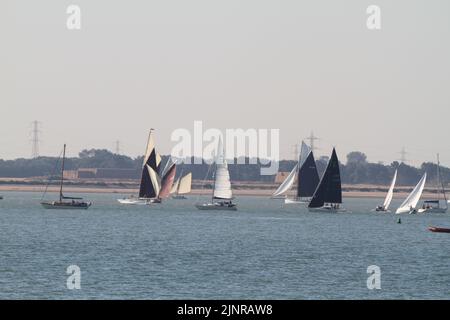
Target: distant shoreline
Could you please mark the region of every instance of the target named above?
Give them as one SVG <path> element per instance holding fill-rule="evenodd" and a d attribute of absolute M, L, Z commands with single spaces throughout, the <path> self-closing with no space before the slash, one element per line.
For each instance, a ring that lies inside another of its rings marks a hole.
<path fill-rule="evenodd" d="M 90 183 L 85 185 L 81 183 L 76 185 L 67 185 L 63 187 L 66 193 L 112 193 L 124 196 L 138 193 L 138 189 L 135 185 L 131 184 L 125 186 L 111 185 L 106 184 L 101 186 L 94 186 Z M 343 197 L 350 198 L 383 198 L 386 196 L 387 188 L 385 192 L 383 186 L 355 185 L 343 185 Z M 257 196 L 269 198 L 277 186 L 272 185 L 252 183 L 250 184 L 238 183 L 233 186 L 233 194 L 236 196 Z M 20 183 L 0 183 L 0 192 L 44 192 L 46 184 L 28 183 L 24 181 Z M 406 197 L 413 187 L 402 187 L 398 188 L 393 197 L 401 199 Z M 189 194 L 196 195 L 209 195 L 212 189 L 204 189 L 196 188 L 194 183 L 193 191 Z M 53 184 L 48 186 L 47 193 L 59 192 L 59 186 Z M 432 199 L 435 195 L 431 189 L 426 189 L 423 196 Z M 287 195 L 292 197 L 293 193 Z"/>

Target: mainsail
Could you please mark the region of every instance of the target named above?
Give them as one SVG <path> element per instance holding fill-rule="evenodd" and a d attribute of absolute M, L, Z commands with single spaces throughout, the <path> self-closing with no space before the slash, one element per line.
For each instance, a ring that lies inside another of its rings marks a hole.
<path fill-rule="evenodd" d="M 396 182 L 397 176 L 397 170 L 396 170 L 390 187 L 389 189 L 383 205 L 384 210 L 388 210 L 389 207 L 393 198 L 394 190 Z"/>
<path fill-rule="evenodd" d="M 296 175 L 298 170 L 298 164 L 294 166 L 294 167 L 291 171 L 287 177 L 273 194 L 272 196 L 275 197 L 279 196 L 287 192 L 292 186 L 295 180 Z"/>
<path fill-rule="evenodd" d="M 171 189 L 173 184 L 176 173 L 176 165 L 173 163 L 166 171 L 165 169 L 165 173 L 162 179 L 161 185 L 161 189 L 158 195 L 159 198 L 164 199 L 162 198 L 167 198 L 170 194 Z"/>
<path fill-rule="evenodd" d="M 225 157 L 225 153 L 223 149 L 222 139 L 219 138 L 216 160 L 216 166 L 213 197 L 215 199 L 232 199 L 232 195 L 230 179 L 227 163 Z"/>
<path fill-rule="evenodd" d="M 397 210 L 395 214 L 408 213 L 413 209 L 415 209 L 420 199 L 424 189 L 427 177 L 427 173 L 425 173 L 419 182 L 413 190 L 406 199 Z"/>
<path fill-rule="evenodd" d="M 319 183 L 319 177 L 314 157 L 313 152 L 310 150 L 306 158 L 300 167 L 298 172 L 297 193 L 297 198 L 311 198 L 313 195 Z"/>
<path fill-rule="evenodd" d="M 141 177 L 140 187 L 139 194 L 139 198 L 155 198 L 158 196 L 160 188 L 160 180 L 158 170 L 160 163 L 160 158 L 156 152 L 155 145 L 153 137 L 152 130 L 150 130 L 147 146 L 145 154 Z"/>
<path fill-rule="evenodd" d="M 318 208 L 323 207 L 325 203 L 338 204 L 342 203 L 342 194 L 340 173 L 338 157 L 334 148 L 325 172 L 313 196 L 311 201 L 308 206 L 310 208 Z"/>
<path fill-rule="evenodd" d="M 180 179 L 178 190 L 177 193 L 180 194 L 186 194 L 190 192 L 191 192 L 192 177 L 192 173 L 189 173 Z"/>

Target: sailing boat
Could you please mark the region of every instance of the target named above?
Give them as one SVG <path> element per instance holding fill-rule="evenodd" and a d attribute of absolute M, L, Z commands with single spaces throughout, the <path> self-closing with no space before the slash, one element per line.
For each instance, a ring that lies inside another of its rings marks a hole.
<path fill-rule="evenodd" d="M 342 212 L 346 210 L 339 207 L 342 202 L 342 193 L 339 163 L 335 148 L 333 148 L 332 154 L 321 180 L 308 206 L 309 211 L 316 212 Z"/>
<path fill-rule="evenodd" d="M 422 177 L 421 179 L 413 190 L 408 196 L 398 209 L 397 208 L 396 214 L 400 214 L 405 213 L 414 214 L 418 211 L 416 211 L 416 207 L 419 201 L 424 189 L 427 177 L 427 176 L 426 172 Z"/>
<path fill-rule="evenodd" d="M 302 141 L 300 157 L 298 162 L 288 176 L 274 193 L 271 198 L 278 198 L 288 191 L 292 186 L 297 175 L 297 185 L 295 198 L 290 199 L 285 196 L 284 204 L 292 204 L 305 203 L 309 202 L 315 191 L 319 182 L 319 177 L 313 153 L 310 147 L 309 147 Z"/>
<path fill-rule="evenodd" d="M 227 164 L 226 160 L 221 137 L 220 136 L 219 140 L 216 159 L 215 164 L 214 187 L 213 192 L 212 199 L 211 203 L 196 204 L 196 207 L 201 210 L 231 210 L 233 211 L 238 210 L 236 204 L 232 203 L 232 194 L 230 178 Z"/>
<path fill-rule="evenodd" d="M 445 191 L 444 184 L 443 184 L 440 170 L 440 166 L 439 153 L 437 156 L 437 187 L 438 199 L 436 200 L 428 200 L 424 201 L 423 206 L 417 211 L 420 213 L 446 213 L 448 209 L 448 203 Z M 442 192 L 444 202 L 444 206 L 441 207 L 441 201 L 440 196 Z"/>
<path fill-rule="evenodd" d="M 192 179 L 192 173 L 189 173 L 184 176 L 180 177 L 182 178 L 177 179 L 172 188 L 171 193 L 171 194 L 175 194 L 171 197 L 174 199 L 186 199 L 188 198 L 184 195 L 190 193 L 191 189 Z"/>
<path fill-rule="evenodd" d="M 68 197 L 64 196 L 63 192 L 64 174 L 65 154 L 66 150 L 66 145 L 64 144 L 62 163 L 61 170 L 60 188 L 59 195 L 59 201 L 42 201 L 41 204 L 45 209 L 87 209 L 91 206 L 91 202 L 87 202 L 81 201 L 83 199 L 79 197 Z M 63 201 L 65 200 L 71 200 L 69 201 Z M 45 197 L 45 191 L 44 194 Z"/>
<path fill-rule="evenodd" d="M 384 202 L 383 205 L 380 205 L 375 208 L 375 211 L 380 212 L 388 212 L 389 207 L 393 198 L 394 190 L 396 182 L 397 176 L 397 170 L 395 170 L 394 176 Z"/>
<path fill-rule="evenodd" d="M 153 134 L 154 129 L 150 129 L 146 150 L 142 167 L 141 179 L 138 197 L 133 196 L 126 198 L 118 199 L 118 202 L 122 204 L 139 205 L 144 205 L 152 203 L 157 203 L 161 202 L 158 197 L 161 187 L 161 180 L 158 173 L 161 165 L 161 156 L 156 152 Z"/>

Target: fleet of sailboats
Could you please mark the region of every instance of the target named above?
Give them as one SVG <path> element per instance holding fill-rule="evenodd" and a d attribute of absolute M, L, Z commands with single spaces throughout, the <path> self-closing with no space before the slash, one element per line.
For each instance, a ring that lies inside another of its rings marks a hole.
<path fill-rule="evenodd" d="M 313 152 L 304 142 L 302 142 L 300 155 L 297 163 L 287 177 L 273 194 L 271 198 L 284 198 L 284 203 L 289 204 L 308 203 L 313 195 L 319 182 L 319 177 Z M 295 196 L 292 200 L 285 195 L 292 187 L 295 181 L 297 177 L 297 183 Z"/>

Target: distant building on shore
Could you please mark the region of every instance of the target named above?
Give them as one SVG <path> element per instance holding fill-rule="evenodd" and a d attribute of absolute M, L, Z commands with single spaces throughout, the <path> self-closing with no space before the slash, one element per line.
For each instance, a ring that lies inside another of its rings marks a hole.
<path fill-rule="evenodd" d="M 113 179 L 130 180 L 134 180 L 139 179 L 141 174 L 140 170 L 134 169 L 128 169 L 106 168 L 80 168 L 76 170 L 68 170 L 64 172 L 64 178 L 69 179 Z"/>

